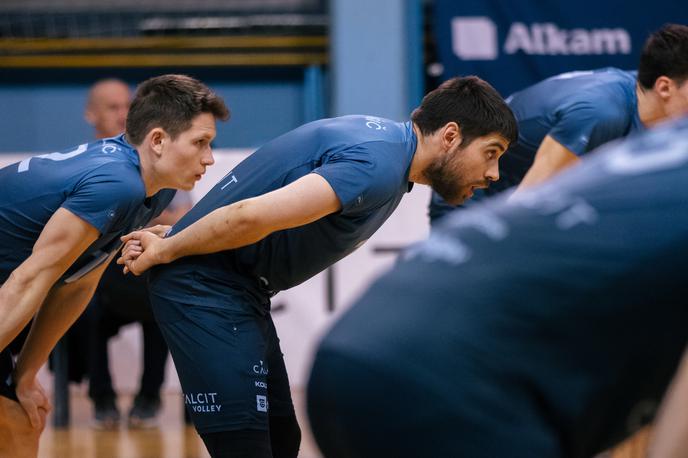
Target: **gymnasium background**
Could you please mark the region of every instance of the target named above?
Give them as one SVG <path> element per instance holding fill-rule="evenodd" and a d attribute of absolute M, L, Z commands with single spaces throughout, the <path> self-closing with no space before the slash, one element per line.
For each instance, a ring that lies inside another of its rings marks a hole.
<path fill-rule="evenodd" d="M 31 155 L 55 151 L 92 139 L 92 130 L 82 118 L 88 87 L 99 78 L 119 77 L 133 86 L 147 77 L 170 72 L 190 74 L 203 80 L 224 97 L 232 111 L 231 122 L 219 125 L 215 145 L 216 163 L 193 193 L 195 201 L 240 160 L 263 143 L 303 123 L 322 117 L 359 113 L 405 121 L 426 91 L 452 75 L 476 74 L 490 82 L 504 95 L 556 73 L 610 66 L 634 69 L 645 37 L 666 22 L 688 23 L 688 8 L 683 0 L 645 2 L 606 0 L 566 2 L 537 0 L 329 0 L 3 0 L 0 4 L 0 165 Z M 304 385 L 314 343 L 331 321 L 376 275 L 393 263 L 398 249 L 428 235 L 427 204 L 430 192 L 418 185 L 378 233 L 350 257 L 302 285 L 275 297 L 272 305 L 293 386 L 298 389 Z M 139 326 L 130 327 L 111 343 L 115 389 L 133 393 L 139 378 L 129 355 L 140 355 Z M 176 375 L 169 367 L 166 390 L 179 391 Z M 52 381 L 46 371 L 45 382 L 49 388 Z"/>

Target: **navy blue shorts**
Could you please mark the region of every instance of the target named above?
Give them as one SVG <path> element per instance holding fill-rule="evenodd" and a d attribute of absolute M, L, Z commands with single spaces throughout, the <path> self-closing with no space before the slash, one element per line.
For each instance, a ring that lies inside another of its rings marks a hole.
<path fill-rule="evenodd" d="M 18 401 L 16 394 L 14 385 L 11 381 L 11 375 L 14 368 L 13 357 L 9 349 L 4 349 L 0 354 L 0 396 L 6 397 L 15 401 Z"/>
<path fill-rule="evenodd" d="M 199 434 L 246 429 L 268 431 L 268 416 L 294 416 L 294 411 L 286 369 L 275 328 L 269 313 L 261 316 L 249 303 L 250 299 L 240 291 L 216 306 L 184 304 L 166 299 L 158 293 L 151 291 L 151 301 L 154 314 L 169 348 L 181 382 L 186 406 Z M 236 301 L 247 302 L 246 307 L 236 307 Z M 244 308 L 246 312 L 239 312 L 236 308 Z"/>

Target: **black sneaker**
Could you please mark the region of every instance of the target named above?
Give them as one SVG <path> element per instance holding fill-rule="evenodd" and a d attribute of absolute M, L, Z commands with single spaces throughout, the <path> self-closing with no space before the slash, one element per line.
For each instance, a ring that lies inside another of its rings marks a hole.
<path fill-rule="evenodd" d="M 119 427 L 120 417 L 120 413 L 116 405 L 114 398 L 110 397 L 94 398 L 94 406 L 95 414 L 93 422 L 93 428 L 104 430 L 111 429 L 116 429 Z"/>
<path fill-rule="evenodd" d="M 152 428 L 157 426 L 157 415 L 159 412 L 161 405 L 160 398 L 141 395 L 137 395 L 128 416 L 128 423 L 130 428 Z"/>

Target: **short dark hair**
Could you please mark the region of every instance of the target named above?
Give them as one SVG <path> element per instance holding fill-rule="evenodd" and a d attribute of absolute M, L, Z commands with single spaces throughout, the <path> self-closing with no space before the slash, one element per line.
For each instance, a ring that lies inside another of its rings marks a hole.
<path fill-rule="evenodd" d="M 476 138 L 493 133 L 503 136 L 510 144 L 515 142 L 518 137 L 518 128 L 516 120 L 511 110 L 501 96 L 490 84 L 475 76 L 455 77 L 444 82 L 437 88 L 426 95 L 423 99 L 420 106 L 414 110 L 411 116 L 412 120 L 418 127 L 423 135 L 430 135 L 448 123 L 455 122 L 460 126 L 462 138 L 462 145 L 468 145 Z"/>
<path fill-rule="evenodd" d="M 193 119 L 201 113 L 210 113 L 216 118 L 224 121 L 230 118 L 229 111 L 222 98 L 212 91 L 204 84 L 190 76 L 173 74 L 167 74 L 148 79 L 139 85 L 127 115 L 126 130 L 128 141 L 134 144 L 140 144 L 151 129 L 161 126 L 173 139 L 190 127 Z"/>
<path fill-rule="evenodd" d="M 662 28 L 651 34 L 645 43 L 641 55 L 638 70 L 638 81 L 644 89 L 651 89 L 659 76 L 667 76 L 680 85 L 688 78 L 688 26 L 677 24 L 665 24 Z"/>

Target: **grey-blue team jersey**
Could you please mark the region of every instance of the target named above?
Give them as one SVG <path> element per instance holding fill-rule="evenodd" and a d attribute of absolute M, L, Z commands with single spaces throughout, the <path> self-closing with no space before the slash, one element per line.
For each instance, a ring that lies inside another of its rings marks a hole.
<path fill-rule="evenodd" d="M 551 77 L 514 94 L 506 99 L 515 116 L 519 130 L 518 142 L 512 145 L 500 161 L 500 180 L 491 184 L 485 195 L 492 195 L 519 184 L 533 163 L 537 150 L 547 134 L 579 157 L 605 143 L 643 129 L 638 115 L 636 91 L 636 72 L 624 71 L 614 68 L 605 68 L 596 70 L 571 72 Z M 431 219 L 435 219 L 451 209 L 437 194 L 433 194 L 430 211 Z"/>
<path fill-rule="evenodd" d="M 628 135 L 632 131 L 642 129 L 637 109 L 636 84 L 636 72 L 624 71 L 612 67 L 598 70 L 570 72 L 552 77 L 511 95 L 507 101 L 517 120 L 519 129 L 518 143 L 511 146 L 501 162 L 500 170 L 506 183 L 512 186 L 518 184 L 532 164 L 537 150 L 547 134 L 579 157 L 611 140 Z"/>
<path fill-rule="evenodd" d="M 184 217 L 174 226 L 171 235 L 175 234 L 215 209 L 278 189 L 310 173 L 317 173 L 328 181 L 341 202 L 342 210 L 301 227 L 276 232 L 255 244 L 210 255 L 188 257 L 155 269 L 151 277 L 152 290 L 171 300 L 200 305 L 212 305 L 225 296 L 228 288 L 238 287 L 256 294 L 263 304 L 272 292 L 289 288 L 306 280 L 353 251 L 370 237 L 392 213 L 410 187 L 408 176 L 417 141 L 411 122 L 399 123 L 374 117 L 355 115 L 316 121 L 300 127 L 264 145 L 230 172 Z"/>
<path fill-rule="evenodd" d="M 145 189 L 141 178 L 139 158 L 135 149 L 121 135 L 78 146 L 69 150 L 31 157 L 0 169 L 0 284 L 4 282 L 12 271 L 30 255 L 34 245 L 47 222 L 58 209 L 63 207 L 98 229 L 100 236 L 69 269 L 63 278 L 66 281 L 75 280 L 105 260 L 109 254 L 120 246 L 120 237 L 132 230 L 144 226 L 162 211 L 174 196 L 174 190 L 164 190 L 147 199 Z"/>

